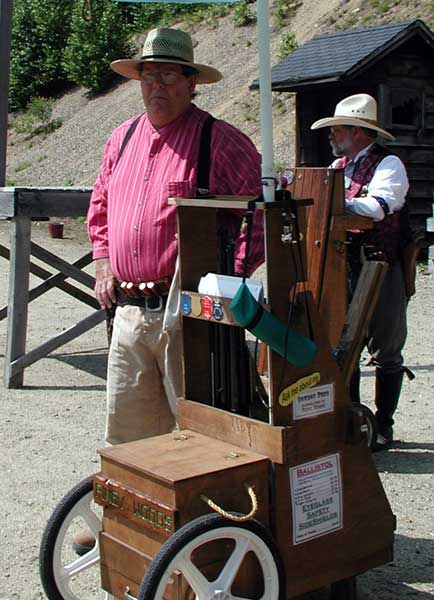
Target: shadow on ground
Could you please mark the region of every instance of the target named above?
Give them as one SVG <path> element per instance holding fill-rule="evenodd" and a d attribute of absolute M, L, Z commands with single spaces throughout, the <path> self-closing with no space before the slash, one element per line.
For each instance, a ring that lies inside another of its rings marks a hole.
<path fill-rule="evenodd" d="M 80 385 L 79 380 L 76 381 L 72 378 L 68 378 L 69 385 L 65 382 L 59 384 L 47 385 L 25 385 L 22 389 L 55 390 L 65 390 L 78 389 L 84 391 L 104 391 L 106 386 L 107 360 L 107 349 L 98 349 L 91 352 L 81 353 L 76 353 L 54 354 L 47 357 L 47 360 L 60 361 L 78 370 L 83 371 L 103 381 L 102 385 L 85 383 Z"/>
<path fill-rule="evenodd" d="M 384 452 L 375 454 L 374 459 L 378 472 L 384 472 L 416 475 L 421 474 L 434 474 L 434 443 L 430 442 L 395 441 L 390 449 Z"/>

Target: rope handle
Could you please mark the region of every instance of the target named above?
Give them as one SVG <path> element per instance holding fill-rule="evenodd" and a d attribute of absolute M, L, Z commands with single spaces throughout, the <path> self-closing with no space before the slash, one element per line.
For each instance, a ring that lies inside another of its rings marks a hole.
<path fill-rule="evenodd" d="M 248 493 L 251 499 L 252 504 L 252 508 L 250 512 L 245 515 L 241 515 L 231 512 L 226 511 L 222 507 L 218 506 L 215 502 L 206 496 L 201 493 L 200 497 L 203 501 L 207 503 L 210 508 L 225 518 L 237 522 L 244 522 L 249 520 L 253 518 L 257 512 L 258 508 L 258 504 L 257 497 L 254 491 L 253 486 L 245 485 Z"/>

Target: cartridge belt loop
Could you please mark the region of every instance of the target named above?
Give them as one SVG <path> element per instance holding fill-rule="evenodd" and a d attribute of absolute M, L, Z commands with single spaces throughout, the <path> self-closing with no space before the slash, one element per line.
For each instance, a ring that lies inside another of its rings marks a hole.
<path fill-rule="evenodd" d="M 150 312 L 157 312 L 162 311 L 165 307 L 167 302 L 167 298 L 171 283 L 171 278 L 167 277 L 162 279 L 153 281 L 136 283 L 123 281 L 116 281 L 117 295 L 117 303 L 119 306 L 130 305 L 141 307 Z"/>
<path fill-rule="evenodd" d="M 139 283 L 136 283 L 124 281 L 116 281 L 116 286 L 118 290 L 120 290 L 127 295 L 133 297 L 142 296 L 142 297 L 155 295 L 160 296 L 164 296 L 168 294 L 171 286 L 172 278 L 170 277 L 164 277 L 164 278 L 151 281 L 143 281 Z"/>

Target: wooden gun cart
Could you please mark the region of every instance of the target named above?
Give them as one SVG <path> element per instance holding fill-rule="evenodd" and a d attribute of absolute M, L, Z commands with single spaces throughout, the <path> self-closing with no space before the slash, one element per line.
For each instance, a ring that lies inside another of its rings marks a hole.
<path fill-rule="evenodd" d="M 247 198 L 175 199 L 178 208 L 181 292 L 188 301 L 183 310 L 185 377 L 185 398 L 178 401 L 178 432 L 100 450 L 102 466 L 93 483 L 93 500 L 104 507 L 99 542 L 92 551 L 100 559 L 103 589 L 116 598 L 183 600 L 277 599 L 286 600 L 330 585 L 334 600 L 355 600 L 355 575 L 392 560 L 395 521 L 365 441 L 363 425 L 348 396 L 346 378 L 331 352 L 345 321 L 345 229 L 362 223 L 343 214 L 342 173 L 321 169 L 295 170 L 292 199 L 257 205 L 256 209 L 264 212 L 267 269 L 266 306 L 285 325 L 291 308 L 290 328 L 314 340 L 318 351 L 309 365 L 299 369 L 268 348 L 268 406 L 260 398 L 237 407 L 224 405 L 214 389 L 216 328 L 239 330 L 228 309 L 230 299 L 204 296 L 197 292 L 200 278 L 209 272 L 220 273 L 221 261 L 217 231 L 220 211 L 247 209 Z M 350 370 L 347 343 L 344 364 Z M 64 600 L 76 598 L 62 591 Z M 212 514 L 215 508 L 224 516 Z"/>

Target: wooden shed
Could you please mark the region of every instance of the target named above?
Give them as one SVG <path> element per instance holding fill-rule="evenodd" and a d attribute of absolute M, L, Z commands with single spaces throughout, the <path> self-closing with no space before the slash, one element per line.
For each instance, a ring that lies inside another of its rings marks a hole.
<path fill-rule="evenodd" d="M 305 167 L 316 166 L 327 166 L 332 160 L 327 128 L 313 131 L 309 128 L 316 119 L 333 115 L 336 104 L 345 97 L 357 93 L 368 93 L 377 98 L 380 124 L 397 138 L 388 144 L 392 153 L 397 154 L 406 165 L 410 181 L 408 200 L 413 226 L 425 228 L 427 217 L 432 216 L 434 181 L 434 34 L 420 19 L 411 22 L 385 25 L 362 29 L 319 35 L 292 53 L 272 68 L 272 91 L 296 92 L 296 165 Z M 251 87 L 258 87 L 258 83 L 254 82 Z"/>

